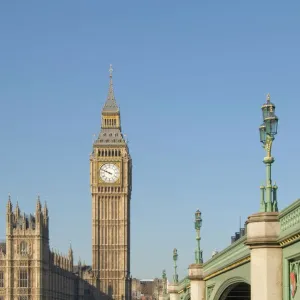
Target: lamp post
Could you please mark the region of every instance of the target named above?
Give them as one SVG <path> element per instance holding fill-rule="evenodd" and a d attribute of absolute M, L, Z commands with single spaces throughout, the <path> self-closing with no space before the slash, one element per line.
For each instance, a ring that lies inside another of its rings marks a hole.
<path fill-rule="evenodd" d="M 263 161 L 266 166 L 266 186 L 260 185 L 261 195 L 260 212 L 278 212 L 277 195 L 277 188 L 276 184 L 272 187 L 271 170 L 271 166 L 274 161 L 274 159 L 271 154 L 272 146 L 274 140 L 277 133 L 278 122 L 278 118 L 275 114 L 275 105 L 270 102 L 270 96 L 268 93 L 266 103 L 262 105 L 263 123 L 259 128 L 260 134 L 260 139 L 266 152 L 266 156 Z"/>
<path fill-rule="evenodd" d="M 162 294 L 163 296 L 167 294 L 167 279 L 166 270 L 163 270 L 162 274 L 163 288 Z"/>
<path fill-rule="evenodd" d="M 196 264 L 200 264 L 203 263 L 202 252 L 200 249 L 200 229 L 202 225 L 202 221 L 201 214 L 200 210 L 198 209 L 195 214 L 195 225 L 196 235 L 197 247 L 195 251 L 195 260 Z"/>
<path fill-rule="evenodd" d="M 178 283 L 177 265 L 177 261 L 178 257 L 177 249 L 175 248 L 174 247 L 173 253 L 174 269 L 174 275 L 173 277 L 174 283 Z"/>

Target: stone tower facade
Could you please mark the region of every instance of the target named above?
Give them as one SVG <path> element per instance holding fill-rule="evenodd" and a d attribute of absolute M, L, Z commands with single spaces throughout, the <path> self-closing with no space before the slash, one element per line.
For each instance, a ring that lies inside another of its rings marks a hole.
<path fill-rule="evenodd" d="M 51 251 L 49 245 L 49 219 L 47 205 L 42 206 L 39 199 L 37 200 L 35 214 L 29 214 L 21 213 L 18 203 L 14 209 L 11 202 L 10 197 L 7 203 L 6 216 L 6 241 L 0 243 L 0 300 L 76 300 L 94 300 L 99 299 L 108 300 L 107 295 L 99 292 L 92 284 L 92 272 L 90 267 L 83 265 L 79 262 L 78 266 L 73 266 L 73 249 L 70 247 L 67 255 L 63 255 L 56 251 Z"/>
<path fill-rule="evenodd" d="M 48 260 L 44 259 L 49 257 L 49 248 L 48 244 L 49 238 L 48 215 L 48 210 L 46 206 L 42 208 L 40 201 L 37 201 L 35 215 L 28 215 L 22 214 L 17 203 L 14 212 L 12 209 L 10 198 L 7 204 L 6 221 L 6 255 L 5 259 L 7 266 L 5 277 L 6 281 L 6 299 L 27 299 L 34 294 L 34 299 L 42 299 L 43 291 L 49 289 L 47 277 L 45 275 L 49 273 L 49 267 Z"/>
<path fill-rule="evenodd" d="M 131 295 L 130 266 L 130 203 L 132 183 L 132 164 L 128 146 L 122 133 L 121 126 L 120 111 L 115 99 L 113 87 L 112 73 L 112 69 L 110 66 L 110 79 L 108 96 L 105 104 L 102 110 L 101 127 L 100 133 L 93 145 L 93 151 L 90 158 L 90 182 L 92 198 L 92 268 L 94 276 L 94 283 L 100 290 L 114 299 L 129 300 Z"/>

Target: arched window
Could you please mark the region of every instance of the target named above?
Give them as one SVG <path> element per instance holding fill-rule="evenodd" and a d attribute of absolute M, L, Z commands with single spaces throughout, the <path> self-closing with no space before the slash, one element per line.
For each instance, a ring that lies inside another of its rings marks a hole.
<path fill-rule="evenodd" d="M 19 287 L 23 288 L 27 288 L 28 286 L 28 272 L 27 268 L 21 268 L 19 271 Z"/>
<path fill-rule="evenodd" d="M 20 252 L 21 256 L 26 256 L 28 253 L 28 246 L 26 242 L 24 241 L 23 240 L 20 244 Z"/>

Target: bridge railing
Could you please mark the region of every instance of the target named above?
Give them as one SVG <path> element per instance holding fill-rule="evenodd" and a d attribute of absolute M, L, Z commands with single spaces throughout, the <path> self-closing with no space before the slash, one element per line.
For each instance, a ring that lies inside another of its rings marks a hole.
<path fill-rule="evenodd" d="M 184 278 L 180 281 L 179 280 L 178 287 L 179 285 L 179 290 L 186 288 L 188 285 L 189 287 L 190 282 L 190 278 L 189 280 L 188 276 L 187 276 Z"/>
<path fill-rule="evenodd" d="M 289 206 L 280 212 L 279 218 L 280 220 L 280 239 L 286 238 L 293 235 L 298 232 L 300 232 L 300 198 L 293 203 Z"/>

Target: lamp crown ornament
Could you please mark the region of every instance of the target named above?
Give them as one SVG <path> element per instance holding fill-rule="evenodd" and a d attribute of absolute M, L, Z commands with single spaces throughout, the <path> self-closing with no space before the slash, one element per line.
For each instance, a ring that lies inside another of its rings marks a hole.
<path fill-rule="evenodd" d="M 272 155 L 272 148 L 273 142 L 277 133 L 278 123 L 278 118 L 275 114 L 275 104 L 271 103 L 271 99 L 270 94 L 267 94 L 266 101 L 261 107 L 262 111 L 263 121 L 259 128 L 260 136 L 260 141 L 263 145 L 266 152 L 266 156 L 265 156 L 263 161 L 266 166 L 266 183 L 265 188 L 262 184 L 261 189 L 261 193 L 260 212 L 278 212 L 277 199 L 277 188 L 276 184 L 272 187 L 271 170 L 271 164 L 275 161 Z"/>

